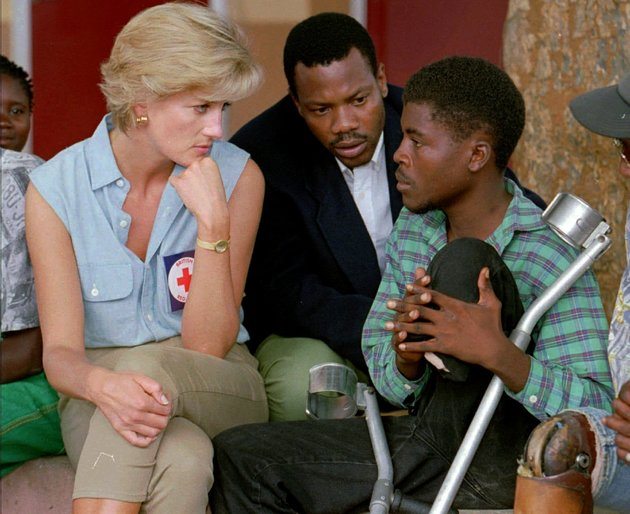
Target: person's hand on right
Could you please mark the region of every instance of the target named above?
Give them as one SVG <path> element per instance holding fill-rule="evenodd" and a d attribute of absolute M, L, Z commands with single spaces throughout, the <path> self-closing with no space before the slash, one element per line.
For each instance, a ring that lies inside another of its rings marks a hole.
<path fill-rule="evenodd" d="M 171 409 L 171 405 L 160 384 L 154 380 L 141 374 L 124 372 L 115 372 L 104 370 L 99 370 L 98 377 L 94 379 L 93 390 L 94 390 L 93 401 L 102 412 L 117 432 L 132 445 L 140 447 L 146 447 L 153 442 L 167 425 Z"/>
<path fill-rule="evenodd" d="M 619 458 L 626 463 L 630 465 L 630 380 L 622 386 L 618 396 L 613 402 L 613 414 L 603 419 L 603 423 L 608 427 L 617 432 L 615 439 L 617 447 L 617 451 Z"/>

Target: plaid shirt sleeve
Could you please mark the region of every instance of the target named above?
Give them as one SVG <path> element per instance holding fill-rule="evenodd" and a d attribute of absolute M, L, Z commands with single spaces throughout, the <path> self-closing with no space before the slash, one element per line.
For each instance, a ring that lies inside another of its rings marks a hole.
<path fill-rule="evenodd" d="M 421 393 L 428 379 L 431 370 L 427 367 L 424 375 L 417 380 L 413 381 L 408 380 L 401 374 L 396 365 L 396 355 L 391 343 L 392 333 L 383 328 L 384 323 L 393 319 L 393 312 L 386 307 L 386 302 L 392 298 L 402 298 L 404 294 L 404 289 L 409 280 L 405 280 L 399 266 L 396 256 L 400 255 L 397 246 L 398 237 L 392 236 L 388 241 L 386 248 L 386 266 L 378 291 L 363 329 L 362 342 L 363 351 L 373 383 L 380 394 L 394 404 L 405 408 L 410 406 Z M 404 244 L 404 233 L 400 241 Z"/>
<path fill-rule="evenodd" d="M 532 333 L 532 340 L 535 344 L 530 363 L 528 380 L 521 391 L 514 393 L 506 389 L 506 393 L 524 405 L 528 411 L 541 420 L 556 414 L 563 409 L 593 407 L 610 410 L 613 392 L 607 353 L 608 325 L 601 301 L 600 291 L 593 272 L 589 270 L 553 305 L 538 322 Z M 525 309 L 557 280 L 559 276 L 575 261 L 579 252 L 564 242 L 544 224 L 530 204 L 525 201 L 518 189 L 508 183 L 508 189 L 514 193 L 514 206 L 506 218 L 505 228 L 504 239 L 501 255 L 515 278 Z"/>
<path fill-rule="evenodd" d="M 536 344 L 531 361 L 529 376 L 524 388 L 516 394 L 506 389 L 507 393 L 525 406 L 528 411 L 541 420 L 553 415 L 564 409 L 574 409 L 580 407 L 596 407 L 610 411 L 613 391 L 606 351 L 608 328 L 597 284 L 592 271 L 588 271 L 540 320 L 532 336 Z"/>

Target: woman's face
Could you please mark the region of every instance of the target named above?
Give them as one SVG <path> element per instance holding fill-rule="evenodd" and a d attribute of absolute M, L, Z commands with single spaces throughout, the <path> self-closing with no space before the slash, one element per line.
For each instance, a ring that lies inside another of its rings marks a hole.
<path fill-rule="evenodd" d="M 28 97 L 18 80 L 8 75 L 0 75 L 0 97 L 1 101 L 0 124 L 0 147 L 11 150 L 17 151 L 21 151 L 25 145 L 30 131 L 30 110 Z"/>
<path fill-rule="evenodd" d="M 227 104 L 223 102 L 209 102 L 205 99 L 209 96 L 199 89 L 176 94 L 165 98 L 150 101 L 143 105 L 136 108 L 136 114 L 147 115 L 148 121 L 139 126 L 139 130 L 145 130 L 150 144 L 154 150 L 170 160 L 182 166 L 186 167 L 196 160 L 208 153 L 213 141 L 219 139 L 223 136 L 222 123 L 222 113 Z"/>

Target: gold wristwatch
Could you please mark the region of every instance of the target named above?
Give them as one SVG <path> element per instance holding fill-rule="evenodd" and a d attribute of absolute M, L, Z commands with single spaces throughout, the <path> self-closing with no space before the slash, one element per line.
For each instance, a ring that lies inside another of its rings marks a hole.
<path fill-rule="evenodd" d="M 213 243 L 201 240 L 202 239 L 197 238 L 196 242 L 198 247 L 209 250 L 214 251 L 220 254 L 226 252 L 229 248 L 230 240 L 221 239 Z"/>

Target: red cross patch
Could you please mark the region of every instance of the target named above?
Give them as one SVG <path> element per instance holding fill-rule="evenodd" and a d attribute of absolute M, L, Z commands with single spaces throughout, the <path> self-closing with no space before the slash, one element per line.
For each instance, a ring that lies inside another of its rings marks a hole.
<path fill-rule="evenodd" d="M 184 252 L 184 253 L 164 258 L 167 269 L 167 279 L 171 302 L 171 310 L 174 311 L 183 309 L 189 293 L 193 273 L 194 263 L 194 252 Z"/>

